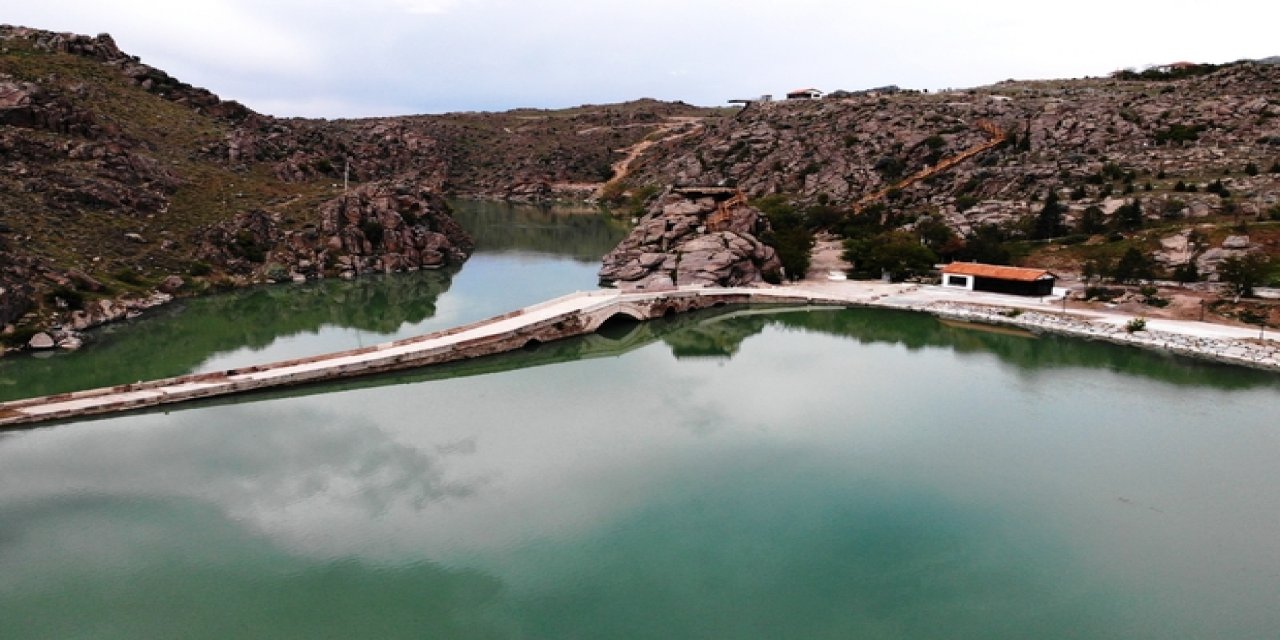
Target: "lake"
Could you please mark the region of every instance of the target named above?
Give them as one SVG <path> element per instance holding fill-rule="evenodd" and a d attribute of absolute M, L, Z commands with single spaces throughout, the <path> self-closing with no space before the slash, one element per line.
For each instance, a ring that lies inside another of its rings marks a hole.
<path fill-rule="evenodd" d="M 441 367 L 0 435 L 0 614 L 5 638 L 271 637 L 624 638 L 1266 638 L 1280 634 L 1280 376 L 1057 337 L 1029 337 L 949 327 L 928 316 L 883 310 L 773 310 L 725 309 L 629 326 L 528 351 Z M 104 331 L 82 352 L 0 360 L 0 390 L 7 398 L 255 363 L 379 342 L 475 320 L 594 285 L 598 258 L 626 231 L 605 217 L 483 203 L 458 203 L 458 217 L 479 241 L 476 255 L 458 271 L 267 287 L 191 301 Z"/>

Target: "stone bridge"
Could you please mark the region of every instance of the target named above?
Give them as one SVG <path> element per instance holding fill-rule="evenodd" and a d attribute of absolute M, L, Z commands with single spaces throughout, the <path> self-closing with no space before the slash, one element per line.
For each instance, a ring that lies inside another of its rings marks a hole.
<path fill-rule="evenodd" d="M 646 320 L 719 306 L 758 304 L 845 305 L 849 303 L 796 289 L 690 287 L 665 291 L 627 292 L 604 290 L 576 293 L 472 324 L 407 339 L 313 357 L 233 369 L 0 403 L 0 429 L 55 420 L 66 420 L 293 385 L 299 385 L 439 364 L 535 347 L 540 344 L 596 332 L 605 324 Z"/>

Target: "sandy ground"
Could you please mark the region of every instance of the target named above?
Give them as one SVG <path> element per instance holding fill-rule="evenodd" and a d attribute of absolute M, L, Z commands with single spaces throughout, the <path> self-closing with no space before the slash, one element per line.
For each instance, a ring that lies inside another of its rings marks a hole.
<path fill-rule="evenodd" d="M 827 234 L 819 234 L 815 239 L 815 245 L 811 252 L 811 260 L 809 268 L 805 276 L 805 281 L 826 281 L 830 273 L 846 273 L 853 266 L 841 257 L 843 250 L 842 242 L 838 237 Z"/>

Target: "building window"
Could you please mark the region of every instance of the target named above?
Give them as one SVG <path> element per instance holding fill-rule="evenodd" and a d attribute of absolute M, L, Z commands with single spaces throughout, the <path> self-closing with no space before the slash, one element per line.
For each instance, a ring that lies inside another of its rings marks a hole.
<path fill-rule="evenodd" d="M 968 287 L 968 278 L 964 276 L 948 275 L 947 280 L 947 285 L 955 287 Z"/>

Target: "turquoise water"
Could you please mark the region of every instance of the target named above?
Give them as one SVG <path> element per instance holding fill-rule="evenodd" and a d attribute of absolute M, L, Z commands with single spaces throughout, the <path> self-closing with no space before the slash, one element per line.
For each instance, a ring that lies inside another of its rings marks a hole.
<path fill-rule="evenodd" d="M 462 201 L 453 204 L 458 219 L 476 238 L 478 250 L 460 271 L 445 270 L 345 281 L 335 279 L 298 284 L 266 286 L 196 299 L 187 299 L 153 311 L 135 321 L 111 325 L 93 332 L 87 347 L 75 353 L 49 353 L 0 359 L 0 401 L 235 367 L 337 351 L 417 335 L 487 318 L 575 291 L 597 288 L 598 258 L 586 259 L 586 254 L 604 255 L 627 231 L 615 221 L 597 213 L 510 206 L 502 203 Z"/>
<path fill-rule="evenodd" d="M 1268 638 L 1280 628 L 1280 433 L 1276 426 L 1280 378 L 1061 338 L 1030 338 L 946 327 L 927 316 L 872 310 L 784 312 L 721 310 L 639 325 L 498 358 L 201 406 L 0 434 L 0 614 L 6 638 L 264 637 L 633 638 Z M 452 296 L 466 309 L 511 294 L 499 261 L 492 278 L 469 275 L 466 264 L 425 312 L 409 293 L 387 309 L 409 309 L 404 318 L 340 319 L 282 328 L 258 353 L 278 353 L 302 325 L 339 343 L 353 330 L 385 336 L 442 319 Z M 494 260 L 520 260 L 529 296 L 590 286 L 558 277 L 594 278 L 595 265 L 541 249 L 495 252 Z M 195 368 L 249 350 L 220 343 Z"/>

